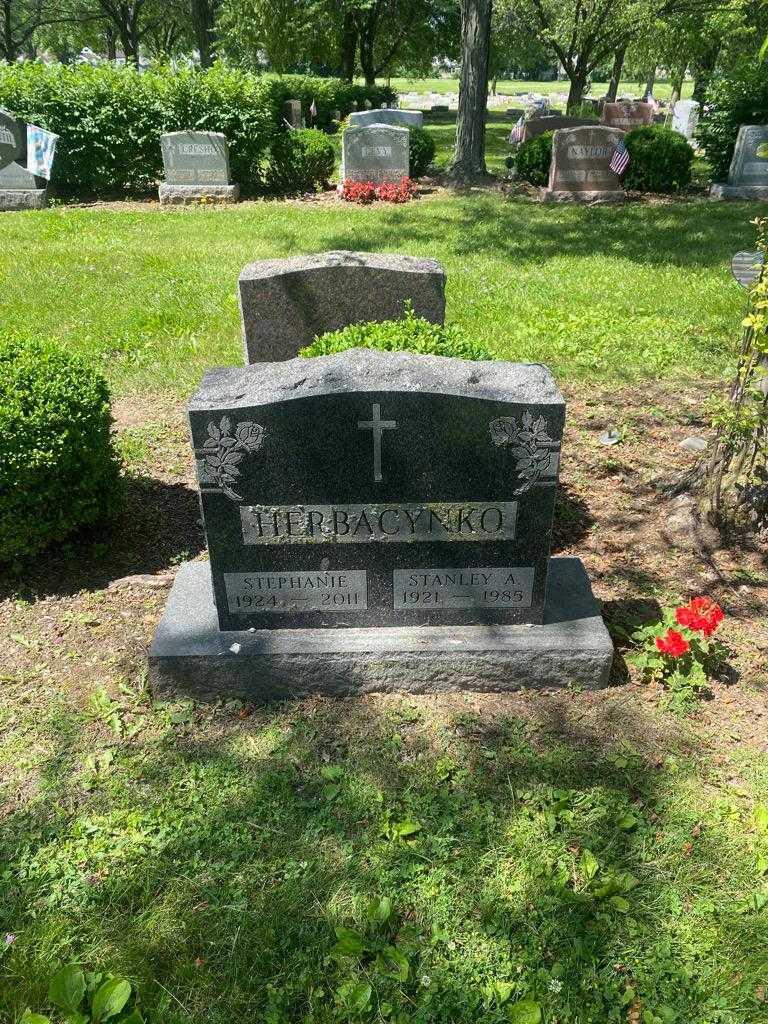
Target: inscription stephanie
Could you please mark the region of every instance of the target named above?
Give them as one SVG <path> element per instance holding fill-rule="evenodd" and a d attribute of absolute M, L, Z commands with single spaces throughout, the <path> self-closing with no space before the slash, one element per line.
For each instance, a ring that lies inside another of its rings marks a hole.
<path fill-rule="evenodd" d="M 240 573 L 223 573 L 229 611 L 236 615 L 248 615 L 266 612 L 308 611 L 345 612 L 367 609 L 367 573 L 360 570 L 346 570 L 337 572 L 313 572 L 299 571 Z"/>
<path fill-rule="evenodd" d="M 531 607 L 534 575 L 534 567 L 504 567 L 482 568 L 471 567 L 458 569 L 415 569 L 393 570 L 394 609 L 411 610 L 492 608 Z"/>
<path fill-rule="evenodd" d="M 244 544 L 349 543 L 386 542 L 492 541 L 514 539 L 517 514 L 517 502 L 484 503 L 479 501 L 423 504 L 252 506 L 240 506 Z"/>

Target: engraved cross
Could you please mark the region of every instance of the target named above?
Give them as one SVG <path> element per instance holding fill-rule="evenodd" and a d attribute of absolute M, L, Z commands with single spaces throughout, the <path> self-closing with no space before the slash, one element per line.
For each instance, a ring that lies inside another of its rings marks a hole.
<path fill-rule="evenodd" d="M 373 444 L 374 482 L 382 482 L 381 458 L 382 452 L 382 441 L 383 431 L 397 428 L 397 421 L 387 420 L 381 420 L 380 403 L 373 403 L 372 410 L 372 419 L 367 421 L 358 421 L 358 429 L 372 429 Z"/>

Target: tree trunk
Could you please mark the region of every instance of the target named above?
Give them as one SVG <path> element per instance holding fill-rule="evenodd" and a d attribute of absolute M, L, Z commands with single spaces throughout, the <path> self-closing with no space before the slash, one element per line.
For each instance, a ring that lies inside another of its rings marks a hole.
<path fill-rule="evenodd" d="M 344 16 L 342 27 L 340 51 L 341 49 L 341 76 L 344 81 L 352 82 L 354 77 L 356 52 L 358 37 L 358 32 L 353 13 L 348 10 Z"/>
<path fill-rule="evenodd" d="M 680 98 L 687 64 L 687 62 L 680 66 L 679 66 L 674 69 L 670 79 L 672 88 L 672 104 Z"/>
<path fill-rule="evenodd" d="M 190 12 L 196 48 L 199 53 L 201 68 L 209 68 L 213 62 L 213 44 L 215 40 L 215 34 L 216 0 L 190 0 Z"/>
<path fill-rule="evenodd" d="M 569 72 L 570 84 L 566 113 L 569 115 L 574 115 L 578 112 L 583 100 L 583 96 L 587 86 L 587 76 L 586 69 L 578 62 L 572 72 Z"/>
<path fill-rule="evenodd" d="M 11 24 L 12 0 L 2 0 L 3 24 L 2 47 L 0 54 L 2 58 L 10 63 L 14 61 L 18 55 L 17 48 L 13 37 Z"/>
<path fill-rule="evenodd" d="M 694 87 L 692 97 L 696 101 L 703 105 L 705 100 L 707 90 L 713 75 L 721 47 L 721 42 L 719 41 L 708 49 L 708 51 L 700 61 L 695 69 Z"/>
<path fill-rule="evenodd" d="M 651 96 L 652 96 L 656 78 L 656 65 L 649 72 L 646 80 L 644 96 L 645 101 Z"/>
<path fill-rule="evenodd" d="M 110 61 L 115 61 L 117 55 L 116 40 L 116 36 L 114 31 L 111 27 L 107 27 L 104 32 L 105 41 L 107 52 L 107 59 Z"/>
<path fill-rule="evenodd" d="M 492 0 L 461 0 L 461 71 L 455 149 L 454 156 L 449 172 L 449 177 L 455 184 L 469 184 L 486 180 L 488 175 L 485 163 L 485 129 L 491 28 Z"/>
<path fill-rule="evenodd" d="M 615 52 L 613 65 L 609 83 L 606 95 L 606 102 L 615 102 L 618 92 L 624 61 L 626 50 L 626 45 L 618 48 Z"/>
<path fill-rule="evenodd" d="M 370 26 L 367 22 L 360 31 L 359 36 L 359 43 L 360 63 L 366 86 L 371 87 L 375 86 L 374 42 L 375 36 Z"/>

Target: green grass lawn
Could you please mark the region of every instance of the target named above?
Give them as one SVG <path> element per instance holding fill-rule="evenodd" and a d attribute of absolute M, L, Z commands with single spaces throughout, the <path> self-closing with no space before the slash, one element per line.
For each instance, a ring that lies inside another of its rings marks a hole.
<path fill-rule="evenodd" d="M 546 362 L 558 376 L 615 379 L 714 377 L 731 371 L 744 295 L 729 275 L 729 259 L 735 251 L 754 246 L 749 204 L 695 202 L 615 207 L 544 206 L 483 192 L 466 197 L 432 196 L 401 207 L 263 202 L 228 209 L 162 211 L 158 208 L 64 208 L 2 216 L 0 316 L 6 332 L 56 338 L 98 360 L 117 392 L 155 390 L 184 397 L 195 388 L 205 367 L 236 363 L 241 359 L 236 284 L 240 269 L 247 261 L 334 249 L 394 251 L 438 258 L 448 270 L 447 318 L 489 345 L 499 357 Z"/>
<path fill-rule="evenodd" d="M 415 92 L 425 96 L 433 92 L 443 95 L 451 93 L 459 94 L 459 79 L 432 78 L 428 79 L 393 78 L 378 80 L 379 84 L 388 84 L 399 94 Z M 553 81 L 505 80 L 499 79 L 496 88 L 497 94 L 511 96 L 527 92 L 549 95 L 553 93 L 568 93 L 569 83 Z M 644 91 L 645 83 L 622 79 L 619 89 L 618 95 L 641 95 Z M 670 99 L 672 89 L 670 83 L 659 81 L 654 88 L 654 94 L 657 99 Z M 605 94 L 608 83 L 593 82 L 588 95 L 597 97 Z M 682 92 L 683 98 L 690 98 L 693 88 L 693 81 L 685 81 Z"/>

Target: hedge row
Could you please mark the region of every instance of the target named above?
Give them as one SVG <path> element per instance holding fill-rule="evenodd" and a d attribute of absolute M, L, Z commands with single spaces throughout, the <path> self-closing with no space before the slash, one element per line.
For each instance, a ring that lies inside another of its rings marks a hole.
<path fill-rule="evenodd" d="M 232 177 L 247 195 L 265 188 L 268 156 L 271 146 L 287 129 L 282 120 L 285 99 L 300 98 L 305 112 L 314 98 L 318 112 L 317 125 L 328 125 L 336 108 L 346 117 L 355 102 L 362 107 L 367 98 L 374 107 L 394 100 L 392 91 L 382 87 L 368 89 L 335 80 L 296 76 L 274 79 L 220 66 L 204 72 L 192 70 L 154 70 L 141 73 L 129 68 L 25 64 L 0 64 L 0 106 L 21 118 L 61 135 L 52 182 L 60 193 L 108 195 L 117 192 L 147 193 L 162 176 L 160 137 L 165 132 L 188 129 L 224 132 L 229 142 Z"/>
<path fill-rule="evenodd" d="M 707 159 L 712 166 L 712 177 L 715 182 L 726 182 L 740 125 L 768 124 L 768 64 L 753 57 L 743 61 L 730 71 L 727 77 L 715 76 L 709 88 L 706 99 L 711 108 L 706 117 L 700 121 L 695 135 L 705 150 Z"/>

